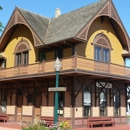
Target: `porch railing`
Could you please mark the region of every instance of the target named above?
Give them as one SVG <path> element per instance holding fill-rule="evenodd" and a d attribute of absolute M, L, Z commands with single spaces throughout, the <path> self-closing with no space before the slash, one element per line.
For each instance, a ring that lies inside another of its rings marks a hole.
<path fill-rule="evenodd" d="M 61 58 L 62 66 L 61 71 L 70 70 L 80 70 L 94 72 L 104 73 L 114 75 L 125 76 L 129 77 L 130 75 L 130 68 L 128 67 L 122 66 L 115 64 L 109 64 L 101 62 L 96 62 L 96 61 L 75 55 L 75 56 L 70 57 L 62 59 Z M 45 62 L 40 62 L 33 64 L 28 65 L 26 66 L 22 66 L 10 68 L 4 69 L 0 69 L 0 79 L 3 78 L 19 76 L 22 76 L 36 74 L 41 74 L 45 73 L 54 72 L 54 61 L 43 61 Z"/>

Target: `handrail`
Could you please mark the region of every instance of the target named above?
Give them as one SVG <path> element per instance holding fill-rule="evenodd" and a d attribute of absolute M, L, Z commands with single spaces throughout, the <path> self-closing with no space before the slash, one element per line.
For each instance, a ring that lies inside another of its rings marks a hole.
<path fill-rule="evenodd" d="M 82 70 L 86 71 L 97 72 L 111 74 L 122 76 L 126 76 L 129 77 L 130 75 L 130 67 L 128 67 L 122 66 L 117 64 L 109 63 L 108 64 L 103 62 L 97 61 L 92 60 L 94 59 L 90 59 L 76 55 L 73 56 L 61 59 L 60 60 L 62 63 L 62 67 L 60 71 L 69 70 Z M 55 72 L 53 65 L 54 65 L 54 60 L 50 60 L 52 61 L 47 61 L 39 62 L 32 64 L 31 64 L 24 66 L 13 67 L 4 69 L 0 69 L 0 79 L 3 78 L 18 76 L 28 75 L 37 74 L 41 74 L 51 72 Z"/>

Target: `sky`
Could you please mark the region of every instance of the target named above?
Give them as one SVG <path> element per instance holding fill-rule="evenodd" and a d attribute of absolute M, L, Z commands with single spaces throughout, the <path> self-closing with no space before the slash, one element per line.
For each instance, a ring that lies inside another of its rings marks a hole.
<path fill-rule="evenodd" d="M 51 18 L 55 16 L 55 12 L 56 8 L 60 8 L 61 12 L 61 14 L 65 14 L 66 13 L 77 9 L 92 3 L 99 1 L 100 0 L 0 0 L 0 7 L 1 5 L 3 9 L 4 10 L 0 11 L 0 22 L 2 22 L 5 27 L 10 18 L 15 8 L 15 7 L 19 7 L 24 9 L 46 17 Z M 130 36 L 130 0 L 112 0 L 123 24 L 129 36 Z"/>
<path fill-rule="evenodd" d="M 51 18 L 55 16 L 55 12 L 56 8 L 60 8 L 62 14 L 66 13 L 71 11 L 82 7 L 95 2 L 100 1 L 98 0 L 0 0 L 0 6 L 4 7 L 2 11 L 0 11 L 0 18 L 1 16 L 0 22 L 2 21 L 5 27 L 10 18 L 12 13 L 15 8 L 15 7 L 19 7 L 44 16 Z M 130 0 L 113 0 L 113 2 L 122 21 L 129 36 L 130 36 L 130 4 Z"/>

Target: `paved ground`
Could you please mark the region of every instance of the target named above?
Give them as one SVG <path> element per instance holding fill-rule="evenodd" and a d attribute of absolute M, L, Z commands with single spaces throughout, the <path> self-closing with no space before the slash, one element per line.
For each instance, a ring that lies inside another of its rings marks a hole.
<path fill-rule="evenodd" d="M 72 130 L 130 130 L 130 124 L 123 124 L 121 125 L 117 125 L 114 127 L 109 126 L 111 127 L 105 127 L 91 128 L 77 128 Z M 0 123 L 0 130 L 21 130 L 20 124 L 16 122 L 10 122 L 6 123 Z"/>

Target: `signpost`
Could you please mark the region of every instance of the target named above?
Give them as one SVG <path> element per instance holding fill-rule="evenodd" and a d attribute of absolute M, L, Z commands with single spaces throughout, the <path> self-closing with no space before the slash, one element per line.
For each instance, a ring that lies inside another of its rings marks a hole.
<path fill-rule="evenodd" d="M 112 84 L 110 83 L 105 84 L 107 83 L 105 82 L 99 82 L 101 83 L 97 82 L 96 81 L 96 86 L 99 87 L 103 88 L 101 87 L 104 86 L 106 87 L 104 88 L 112 88 Z"/>
<path fill-rule="evenodd" d="M 56 92 L 65 91 L 66 91 L 66 87 L 56 87 L 58 88 L 54 87 L 50 87 L 49 89 L 48 87 L 48 91 Z"/>

